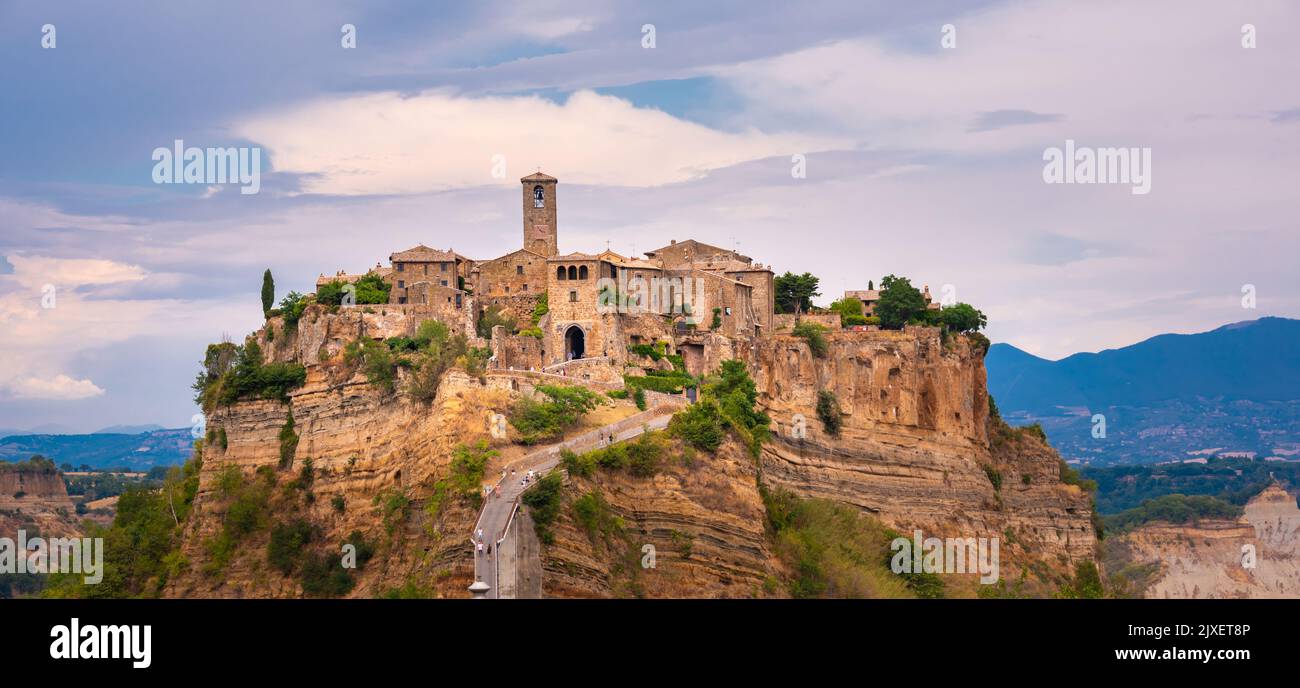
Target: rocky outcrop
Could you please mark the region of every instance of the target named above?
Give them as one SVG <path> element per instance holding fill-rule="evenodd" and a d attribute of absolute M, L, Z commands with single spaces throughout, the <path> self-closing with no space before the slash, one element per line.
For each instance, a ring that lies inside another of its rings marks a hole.
<path fill-rule="evenodd" d="M 735 441 L 727 441 L 716 454 L 698 453 L 688 466 L 676 458 L 654 478 L 639 478 L 624 472 L 598 471 L 589 478 L 570 477 L 565 493 L 566 502 L 554 530 L 555 543 L 543 548 L 543 594 L 548 597 L 757 597 L 771 594 L 777 565 L 766 541 L 764 505 L 757 486 L 757 473 L 753 459 Z M 592 492 L 600 493 L 611 514 L 621 520 L 621 533 L 590 533 L 576 523 L 572 514 L 572 500 Z"/>
<path fill-rule="evenodd" d="M 351 595 L 366 597 L 413 580 L 436 593 L 461 596 L 472 579 L 472 557 L 465 540 L 476 515 L 471 506 L 449 498 L 434 517 L 425 509 L 435 481 L 447 475 L 454 445 L 484 440 L 504 446 L 488 434 L 488 416 L 509 406 L 509 392 L 488 388 L 457 370 L 447 373 L 432 404 L 421 404 L 369 385 L 361 376 L 331 386 L 315 367 L 306 386 L 292 394 L 289 405 L 274 401 L 245 401 L 217 411 L 208 418 L 208 429 L 225 431 L 225 449 L 207 442 L 195 506 L 186 528 L 183 551 L 190 569 L 169 583 L 168 596 L 234 597 L 293 596 L 302 594 L 296 583 L 266 566 L 264 532 L 240 544 L 240 552 L 218 576 L 203 573 L 210 558 L 205 545 L 220 533 L 227 506 L 215 488 L 219 476 L 232 465 L 250 480 L 258 468 L 275 473 L 278 485 L 271 498 L 273 521 L 303 518 L 322 529 L 317 541 L 333 551 L 355 530 L 379 550 L 371 563 L 358 572 L 358 585 Z M 310 500 L 286 497 L 294 493 L 284 486 L 299 477 L 306 460 L 311 459 L 314 474 Z M 282 466 L 280 436 L 292 411 L 297 447 Z M 397 495 L 406 504 L 390 528 L 383 517 L 384 499 Z M 489 474 L 512 454 L 510 449 L 488 466 Z"/>
<path fill-rule="evenodd" d="M 829 353 L 815 358 L 804 341 L 787 335 L 752 339 L 694 335 L 681 342 L 690 368 L 715 369 L 726 357 L 746 360 L 775 431 L 756 459 L 731 439 L 715 454 L 698 453 L 692 463 L 672 463 L 651 479 L 611 473 L 569 478 L 563 515 L 554 526 L 555 543 L 541 548 L 541 592 L 547 596 L 752 597 L 784 594 L 778 583 L 785 575 L 769 544 L 759 484 L 852 505 L 903 532 L 921 528 L 927 536 L 1002 537 L 1003 577 L 1016 567 L 1059 573 L 1094 555 L 1089 495 L 1060 481 L 1058 456 L 1042 441 L 1024 433 L 999 433 L 991 443 L 982 351 L 960 336 L 942 340 L 937 330 L 921 328 L 898 332 L 837 332 L 828 334 Z M 524 453 L 524 448 L 489 436 L 491 414 L 502 412 L 531 384 L 526 375 L 494 370 L 481 380 L 450 370 L 429 405 L 377 388 L 338 361 L 340 348 L 357 336 L 410 336 L 419 320 L 406 310 L 378 307 L 329 313 L 314 306 L 293 334 L 257 334 L 269 358 L 306 364 L 307 384 L 290 395 L 290 401 L 243 401 L 210 414 L 198 497 L 184 534 L 185 572 L 170 579 L 165 593 L 174 596 L 298 596 L 299 582 L 267 566 L 267 528 L 256 530 L 217 574 L 208 545 L 220 536 L 230 505 L 217 488 L 218 478 L 234 467 L 249 480 L 259 470 L 274 477 L 271 520 L 306 519 L 320 530 L 311 547 L 329 552 L 355 530 L 377 548 L 374 560 L 358 573 L 352 596 L 369 596 L 410 582 L 434 594 L 462 597 L 473 576 L 473 557 L 467 539 L 475 519 L 474 509 L 460 499 L 434 504 L 434 483 L 448 474 L 455 445 L 487 440 L 502 453 L 486 467 L 489 477 Z M 567 504 L 595 490 L 620 524 L 617 535 L 589 533 L 574 521 Z M 820 391 L 834 393 L 843 426 L 835 436 L 825 431 L 816 411 Z M 599 410 L 585 420 L 587 430 L 624 416 Z M 295 487 L 309 458 L 315 477 L 308 488 Z M 655 566 L 641 565 L 651 550 Z M 402 504 L 396 519 L 387 505 Z"/>
<path fill-rule="evenodd" d="M 1041 440 L 1022 431 L 990 442 L 987 393 L 982 351 L 962 336 L 942 340 L 937 329 L 911 328 L 904 332 L 881 331 L 830 333 L 825 357 L 814 357 L 803 340 L 786 335 L 758 341 L 750 354 L 762 405 L 772 418 L 775 437 L 763 447 L 761 462 L 766 482 L 806 497 L 820 497 L 858 506 L 898 530 L 922 529 L 928 536 L 1003 537 L 1003 557 L 1016 559 L 1016 547 L 1062 572 L 1075 562 L 1092 558 L 1095 541 L 1089 496 L 1077 487 L 1061 483 L 1059 455 Z M 818 394 L 831 391 L 840 407 L 842 428 L 832 437 L 817 416 Z"/>
<path fill-rule="evenodd" d="M 18 465 L 7 465 L 0 468 L 0 537 L 16 538 L 18 529 L 37 530 L 43 536 L 72 536 L 81 534 L 81 529 L 77 522 L 74 505 L 67 493 L 62 475 L 56 470 L 29 470 Z"/>
<path fill-rule="evenodd" d="M 1108 544 L 1107 570 L 1111 575 L 1145 567 L 1152 572 L 1136 592 L 1150 598 L 1300 598 L 1300 513 L 1295 498 L 1275 482 L 1249 501 L 1238 520 L 1206 519 L 1190 524 L 1148 523 L 1115 538 L 1116 542 Z"/>

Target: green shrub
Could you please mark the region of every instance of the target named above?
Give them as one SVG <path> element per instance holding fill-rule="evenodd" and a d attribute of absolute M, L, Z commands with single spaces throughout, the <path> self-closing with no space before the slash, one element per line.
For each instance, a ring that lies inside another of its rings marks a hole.
<path fill-rule="evenodd" d="M 791 329 L 792 334 L 805 340 L 813 356 L 817 358 L 824 358 L 828 350 L 828 345 L 824 336 L 825 328 L 815 323 L 808 321 L 802 321 Z"/>
<path fill-rule="evenodd" d="M 638 410 L 643 411 L 647 409 L 647 402 L 644 388 L 643 389 L 639 387 L 634 390 L 633 398 L 635 405 Z"/>
<path fill-rule="evenodd" d="M 299 441 L 299 437 L 295 430 L 295 422 L 291 409 L 287 416 L 286 421 L 279 433 L 279 469 L 285 469 L 291 466 Z"/>
<path fill-rule="evenodd" d="M 549 299 L 548 294 L 544 292 L 538 299 L 532 313 L 531 322 L 535 329 L 542 317 L 549 313 Z"/>
<path fill-rule="evenodd" d="M 303 562 L 301 584 L 305 595 L 309 597 L 341 597 L 351 591 L 355 584 L 354 579 L 343 566 L 340 558 L 331 554 L 308 554 Z"/>
<path fill-rule="evenodd" d="M 942 583 L 932 574 L 914 579 L 916 585 L 906 576 L 893 574 L 889 567 L 891 555 L 890 543 L 897 536 L 877 521 L 854 508 L 828 500 L 801 499 L 784 490 L 770 491 L 764 488 L 761 492 L 766 510 L 768 526 L 775 542 L 774 549 L 792 575 L 786 586 L 790 595 L 797 598 L 904 598 L 942 595 Z"/>
<path fill-rule="evenodd" d="M 503 326 L 508 333 L 513 333 L 516 329 L 516 322 L 511 318 L 502 313 L 502 309 L 497 306 L 490 306 L 481 313 L 476 328 L 478 335 L 485 339 L 490 339 L 492 328 L 497 325 Z"/>
<path fill-rule="evenodd" d="M 606 392 L 606 395 L 612 399 L 621 400 L 629 398 L 629 393 L 627 389 L 617 389 Z"/>
<path fill-rule="evenodd" d="M 523 493 L 522 503 L 529 508 L 536 532 L 542 543 L 549 545 L 554 543 L 554 536 L 551 528 L 560 511 L 563 480 L 558 473 L 552 472 L 540 479 L 535 486 Z"/>
<path fill-rule="evenodd" d="M 534 444 L 559 437 L 564 431 L 576 423 L 582 416 L 602 403 L 601 396 L 582 387 L 547 385 L 538 385 L 535 390 L 546 397 L 546 401 L 529 398 L 520 399 L 511 409 L 508 420 L 521 434 L 521 441 L 526 444 Z"/>
<path fill-rule="evenodd" d="M 410 501 L 399 487 L 394 487 L 376 495 L 373 501 L 379 508 L 381 519 L 387 533 L 391 535 L 405 520 Z"/>
<path fill-rule="evenodd" d="M 370 559 L 372 559 L 375 552 L 375 547 L 366 540 L 359 530 L 353 530 L 343 544 L 355 547 L 356 565 L 358 569 L 363 569 Z"/>
<path fill-rule="evenodd" d="M 290 291 L 281 301 L 278 309 L 284 320 L 286 331 L 291 332 L 296 330 L 297 324 L 306 308 L 314 300 L 295 291 Z"/>
<path fill-rule="evenodd" d="M 909 279 L 892 275 L 882 277 L 879 298 L 874 308 L 875 315 L 881 319 L 881 328 L 892 329 L 900 329 L 906 324 L 924 316 L 928 308 L 928 304 L 921 291 L 912 286 Z"/>
<path fill-rule="evenodd" d="M 571 507 L 572 514 L 577 525 L 584 530 L 593 542 L 599 537 L 622 536 L 625 527 L 622 519 L 614 515 L 600 492 L 593 490 L 575 500 Z"/>
<path fill-rule="evenodd" d="M 982 467 L 995 492 L 999 492 L 1002 484 L 1002 477 L 1000 471 L 989 465 L 984 465 Z"/>
<path fill-rule="evenodd" d="M 717 402 L 711 399 L 704 399 L 676 413 L 669 423 L 668 430 L 672 435 L 681 439 L 690 446 L 703 451 L 714 452 L 721 444 L 723 437 L 723 420 Z"/>
<path fill-rule="evenodd" d="M 370 384 L 388 392 L 394 391 L 397 374 L 397 361 L 388 347 L 371 338 L 362 338 L 351 341 L 344 349 L 343 359 L 346 365 L 359 367 Z"/>
<path fill-rule="evenodd" d="M 273 525 L 267 548 L 267 561 L 283 574 L 289 575 L 298 567 L 303 549 L 315 537 L 315 528 L 304 519 L 299 518 L 287 523 Z"/>
<path fill-rule="evenodd" d="M 816 407 L 817 414 L 823 425 L 825 432 L 831 436 L 838 436 L 841 428 L 842 420 L 842 412 L 835 394 L 828 390 L 820 390 L 818 394 L 818 401 Z"/>

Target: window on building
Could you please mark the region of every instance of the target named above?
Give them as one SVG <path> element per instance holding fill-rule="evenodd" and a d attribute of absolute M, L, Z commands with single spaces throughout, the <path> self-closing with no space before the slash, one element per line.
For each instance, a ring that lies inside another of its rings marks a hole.
<path fill-rule="evenodd" d="M 446 280 L 441 280 L 440 282 L 441 286 L 445 286 L 444 287 L 448 286 L 448 281 Z"/>
<path fill-rule="evenodd" d="M 544 190 L 541 185 L 538 185 L 533 188 L 534 208 L 541 208 L 545 207 L 545 201 Z"/>
<path fill-rule="evenodd" d="M 405 288 L 405 285 L 404 280 L 398 280 L 398 281 L 397 285 L 399 289 L 401 289 Z"/>
<path fill-rule="evenodd" d="M 510 292 L 510 288 L 507 284 L 504 288 L 505 293 L 509 293 Z"/>
<path fill-rule="evenodd" d="M 524 291 L 528 291 L 528 287 L 527 283 L 524 283 L 522 286 L 522 290 Z"/>
<path fill-rule="evenodd" d="M 567 274 L 565 268 L 562 266 L 558 266 L 556 272 L 556 280 L 567 280 Z"/>
<path fill-rule="evenodd" d="M 575 266 L 568 266 L 567 271 L 569 280 L 574 280 L 578 279 L 578 275 L 577 270 Z"/>
<path fill-rule="evenodd" d="M 577 302 L 578 298 L 578 292 L 575 290 L 570 290 L 569 295 L 569 302 Z"/>
<path fill-rule="evenodd" d="M 448 267 L 448 263 L 440 263 L 440 271 L 442 272 L 446 272 Z"/>
<path fill-rule="evenodd" d="M 516 274 L 521 276 L 524 272 L 523 266 L 521 265 L 517 265 L 516 268 Z"/>
<path fill-rule="evenodd" d="M 403 263 L 396 263 L 396 268 L 398 272 L 404 272 L 405 264 Z"/>
<path fill-rule="evenodd" d="M 399 297 L 398 299 L 398 303 L 401 304 L 406 304 L 407 302 L 407 298 L 405 297 Z"/>
<path fill-rule="evenodd" d="M 584 265 L 579 267 L 578 274 L 578 280 L 588 280 L 588 267 Z"/>
<path fill-rule="evenodd" d="M 729 316 L 733 313 L 731 307 L 725 307 L 724 311 L 725 315 Z"/>

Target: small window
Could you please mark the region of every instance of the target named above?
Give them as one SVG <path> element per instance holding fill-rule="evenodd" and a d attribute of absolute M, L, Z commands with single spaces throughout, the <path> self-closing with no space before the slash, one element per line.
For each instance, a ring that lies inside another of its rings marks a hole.
<path fill-rule="evenodd" d="M 399 289 L 405 288 L 405 285 L 404 280 L 398 280 L 397 285 Z"/>
<path fill-rule="evenodd" d="M 578 280 L 588 280 L 588 267 L 584 265 L 579 267 L 578 274 Z"/>
<path fill-rule="evenodd" d="M 448 263 L 440 263 L 440 271 L 442 272 L 446 272 L 448 267 Z"/>
<path fill-rule="evenodd" d="M 516 274 L 521 276 L 524 272 L 523 266 L 521 265 L 517 265 L 516 268 Z"/>
<path fill-rule="evenodd" d="M 568 266 L 567 271 L 569 281 L 570 280 L 578 280 L 578 275 L 577 268 L 574 266 Z"/>
<path fill-rule="evenodd" d="M 534 206 L 536 208 L 543 208 L 545 204 L 544 188 L 540 185 L 536 185 L 533 190 Z"/>
<path fill-rule="evenodd" d="M 565 268 L 562 266 L 558 266 L 556 272 L 556 280 L 567 280 L 567 274 Z"/>
<path fill-rule="evenodd" d="M 407 298 L 405 297 L 399 297 L 398 299 L 398 303 L 401 304 L 406 304 L 407 302 Z"/>
<path fill-rule="evenodd" d="M 528 286 L 525 282 L 522 286 L 522 290 L 524 291 L 528 291 Z"/>
<path fill-rule="evenodd" d="M 448 281 L 446 280 L 441 280 L 440 284 L 445 287 L 448 286 Z"/>
<path fill-rule="evenodd" d="M 729 316 L 733 313 L 731 307 L 725 307 L 725 315 Z"/>
<path fill-rule="evenodd" d="M 507 284 L 504 288 L 505 293 L 509 293 L 510 292 L 510 288 Z"/>
<path fill-rule="evenodd" d="M 398 272 L 404 272 L 405 264 L 403 263 L 398 263 L 396 267 Z"/>
<path fill-rule="evenodd" d="M 575 290 L 571 290 L 569 293 L 569 302 L 578 302 L 578 292 Z"/>

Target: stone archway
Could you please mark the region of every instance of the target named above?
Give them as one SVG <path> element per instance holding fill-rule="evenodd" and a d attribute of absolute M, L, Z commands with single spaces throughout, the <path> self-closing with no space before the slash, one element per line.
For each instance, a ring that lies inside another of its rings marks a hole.
<path fill-rule="evenodd" d="M 581 327 L 572 324 L 566 331 L 564 337 L 565 361 L 583 358 L 585 351 L 585 334 Z"/>

